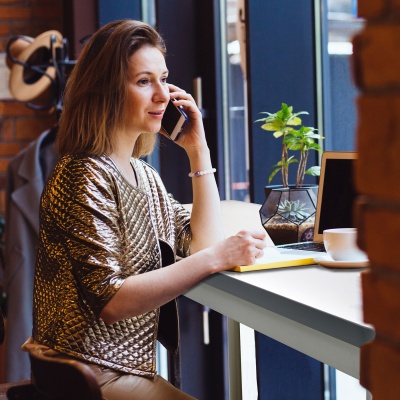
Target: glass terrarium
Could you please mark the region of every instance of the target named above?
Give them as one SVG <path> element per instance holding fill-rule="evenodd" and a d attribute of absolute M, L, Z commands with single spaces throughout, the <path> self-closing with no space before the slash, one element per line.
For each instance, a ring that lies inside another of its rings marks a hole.
<path fill-rule="evenodd" d="M 309 187 L 266 188 L 267 198 L 260 210 L 260 215 L 262 224 L 273 241 L 275 245 L 297 242 L 310 241 L 313 239 L 315 216 L 318 189 L 317 185 Z"/>

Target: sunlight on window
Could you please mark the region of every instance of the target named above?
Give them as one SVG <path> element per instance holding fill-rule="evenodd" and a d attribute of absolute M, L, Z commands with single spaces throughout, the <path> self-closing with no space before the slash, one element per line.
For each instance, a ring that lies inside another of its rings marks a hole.
<path fill-rule="evenodd" d="M 353 50 L 353 47 L 351 42 L 333 42 L 333 41 L 328 43 L 328 53 L 331 54 L 344 54 L 348 55 L 352 54 Z"/>
<path fill-rule="evenodd" d="M 357 17 L 357 0 L 327 0 L 328 8 L 328 27 L 329 31 L 328 50 L 328 54 L 341 54 L 348 55 L 352 54 L 352 40 L 355 34 L 363 27 L 364 21 Z"/>

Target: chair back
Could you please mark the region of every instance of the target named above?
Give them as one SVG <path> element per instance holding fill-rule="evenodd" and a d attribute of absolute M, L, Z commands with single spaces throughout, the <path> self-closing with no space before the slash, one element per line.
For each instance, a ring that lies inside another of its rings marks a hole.
<path fill-rule="evenodd" d="M 68 360 L 55 357 L 51 357 L 43 355 L 40 349 L 30 350 L 32 382 L 38 394 L 40 399 L 57 400 L 102 400 L 101 391 L 93 371 L 85 364 L 76 360 Z"/>

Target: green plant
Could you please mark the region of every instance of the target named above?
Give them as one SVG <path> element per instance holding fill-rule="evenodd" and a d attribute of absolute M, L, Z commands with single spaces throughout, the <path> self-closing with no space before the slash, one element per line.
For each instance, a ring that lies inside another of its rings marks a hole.
<path fill-rule="evenodd" d="M 270 183 L 276 174 L 281 170 L 282 183 L 283 187 L 289 187 L 288 178 L 289 164 L 298 163 L 296 178 L 296 187 L 302 187 L 305 175 L 319 176 L 320 170 L 320 166 L 313 166 L 308 169 L 306 169 L 309 152 L 311 149 L 319 152 L 323 151 L 316 140 L 322 140 L 323 136 L 317 134 L 315 128 L 302 126 L 302 121 L 299 115 L 309 113 L 304 111 L 293 113 L 293 107 L 286 104 L 282 103 L 281 109 L 275 113 L 263 112 L 261 114 L 267 114 L 267 117 L 256 120 L 255 122 L 263 122 L 262 129 L 268 131 L 272 131 L 275 138 L 282 138 L 282 149 L 280 161 L 273 166 L 274 169 L 269 177 L 268 183 Z M 289 151 L 299 151 L 299 160 L 295 156 L 289 154 Z M 297 125 L 301 128 L 296 129 Z"/>
<path fill-rule="evenodd" d="M 278 207 L 277 213 L 281 215 L 284 218 L 290 220 L 294 222 L 303 220 L 310 216 L 310 213 L 306 211 L 308 210 L 305 203 L 299 200 L 293 201 L 286 199 L 280 203 Z"/>

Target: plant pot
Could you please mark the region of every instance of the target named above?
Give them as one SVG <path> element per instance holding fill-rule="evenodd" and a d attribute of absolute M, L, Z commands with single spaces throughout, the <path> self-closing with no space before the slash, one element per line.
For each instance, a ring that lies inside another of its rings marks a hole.
<path fill-rule="evenodd" d="M 285 188 L 279 185 L 274 185 L 265 187 L 266 199 L 260 210 L 261 223 L 271 238 L 275 245 L 306 241 L 311 241 L 313 238 L 315 217 L 318 189 L 318 185 L 306 186 L 299 188 L 292 186 Z"/>

